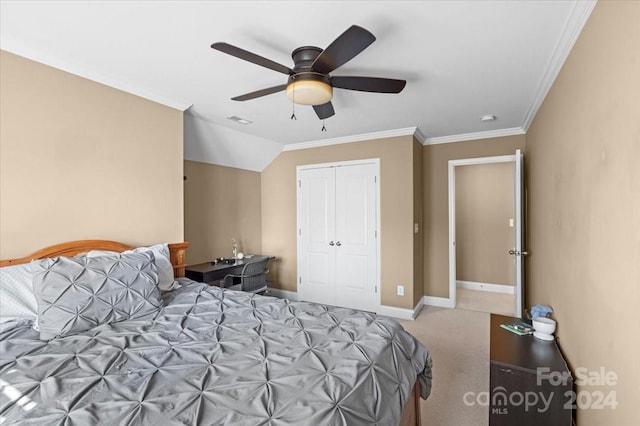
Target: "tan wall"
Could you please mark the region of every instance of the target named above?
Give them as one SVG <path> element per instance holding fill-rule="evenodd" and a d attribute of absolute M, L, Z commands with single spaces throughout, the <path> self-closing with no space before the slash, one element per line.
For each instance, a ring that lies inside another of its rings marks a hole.
<path fill-rule="evenodd" d="M 262 173 L 262 246 L 263 252 L 280 258 L 273 263 L 274 279 L 280 288 L 296 292 L 296 167 L 300 165 L 373 158 L 380 158 L 381 176 L 381 234 L 382 304 L 404 308 L 413 308 L 413 269 L 410 264 L 413 257 L 413 174 L 411 165 L 413 153 L 413 136 L 399 137 L 285 152 L 281 153 Z M 396 296 L 396 284 L 405 284 L 405 297 Z"/>
<path fill-rule="evenodd" d="M 183 183 L 182 179 L 183 121 L 182 112 L 2 51 L 0 61 L 0 256 L 5 258 L 25 255 L 42 247 L 70 240 L 95 238 L 117 240 L 134 245 L 183 241 Z"/>
<path fill-rule="evenodd" d="M 445 144 L 428 145 L 423 148 L 423 200 L 424 210 L 423 214 L 424 226 L 424 295 L 449 298 L 448 269 L 448 160 L 502 155 L 515 154 L 516 149 L 525 150 L 525 135 L 514 136 Z"/>
<path fill-rule="evenodd" d="M 586 25 L 527 134 L 529 196 L 528 297 L 530 304 L 544 304 L 553 306 L 558 324 L 559 343 L 574 371 L 580 367 L 595 371 L 602 367 L 618 375 L 618 385 L 609 387 L 580 386 L 577 391 L 614 393 L 618 403 L 617 409 L 581 409 L 577 414 L 579 426 L 638 424 L 640 372 L 638 328 L 640 321 L 640 144 L 640 2 L 599 2 Z"/>
<path fill-rule="evenodd" d="M 418 228 L 417 234 L 414 228 L 413 243 L 413 300 L 414 306 L 418 304 L 419 300 L 423 297 L 423 232 L 422 225 L 423 207 L 423 184 L 422 169 L 423 165 L 422 161 L 423 145 L 414 137 L 413 144 L 413 222 Z"/>
<path fill-rule="evenodd" d="M 261 234 L 261 178 L 260 173 L 228 167 L 185 160 L 184 167 L 186 177 L 184 193 L 185 201 L 185 239 L 190 242 L 188 264 L 202 263 L 220 257 L 230 257 L 232 253 L 232 238 L 237 239 L 239 251 L 245 253 L 262 253 Z"/>
<path fill-rule="evenodd" d="M 456 202 L 456 280 L 505 285 L 514 285 L 514 270 L 513 257 L 507 252 L 514 247 L 514 228 L 510 227 L 509 220 L 514 218 L 514 163 L 494 163 L 490 164 L 455 166 Z"/>

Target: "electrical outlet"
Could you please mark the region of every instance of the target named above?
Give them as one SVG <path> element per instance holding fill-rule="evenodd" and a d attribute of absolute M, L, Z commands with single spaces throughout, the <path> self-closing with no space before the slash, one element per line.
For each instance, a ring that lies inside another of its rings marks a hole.
<path fill-rule="evenodd" d="M 397 295 L 400 296 L 404 296 L 404 286 L 402 285 L 397 285 Z"/>

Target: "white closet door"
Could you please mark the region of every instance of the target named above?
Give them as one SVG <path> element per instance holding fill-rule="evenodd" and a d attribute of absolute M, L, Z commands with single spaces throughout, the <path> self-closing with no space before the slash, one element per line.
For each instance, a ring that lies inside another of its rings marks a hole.
<path fill-rule="evenodd" d="M 298 192 L 298 271 L 299 278 L 298 289 L 299 299 L 333 305 L 335 301 L 335 177 L 334 168 L 304 169 L 299 175 Z"/>
<path fill-rule="evenodd" d="M 377 278 L 376 207 L 377 166 L 373 164 L 363 164 L 336 168 L 336 223 L 335 244 L 336 262 L 335 305 L 375 312 L 378 308 L 376 289 Z"/>

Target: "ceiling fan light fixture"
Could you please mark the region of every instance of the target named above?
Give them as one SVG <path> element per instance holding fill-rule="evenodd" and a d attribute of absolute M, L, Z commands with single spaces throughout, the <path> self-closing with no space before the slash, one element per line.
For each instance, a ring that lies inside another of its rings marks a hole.
<path fill-rule="evenodd" d="M 298 80 L 293 80 L 287 85 L 286 92 L 287 97 L 293 102 L 297 104 L 308 105 L 322 105 L 328 103 L 332 98 L 333 90 L 332 86 L 323 80 L 309 79 L 300 79 Z"/>

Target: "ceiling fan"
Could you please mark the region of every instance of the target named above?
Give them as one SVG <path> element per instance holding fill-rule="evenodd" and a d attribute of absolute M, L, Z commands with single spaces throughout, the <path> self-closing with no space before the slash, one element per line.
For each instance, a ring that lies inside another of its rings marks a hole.
<path fill-rule="evenodd" d="M 345 89 L 358 91 L 382 93 L 398 93 L 402 91 L 406 84 L 405 80 L 371 77 L 347 76 L 330 76 L 331 72 L 343 65 L 356 56 L 375 41 L 375 36 L 367 30 L 354 24 L 333 41 L 326 49 L 310 46 L 299 47 L 292 52 L 294 67 L 290 68 L 263 57 L 224 42 L 212 43 L 212 48 L 244 60 L 273 70 L 288 75 L 288 82 L 284 84 L 263 89 L 232 98 L 232 100 L 241 101 L 249 100 L 286 90 L 287 97 L 294 103 L 306 105 L 312 105 L 317 115 L 321 120 L 333 116 L 335 112 L 331 101 L 333 94 L 333 88 Z"/>

